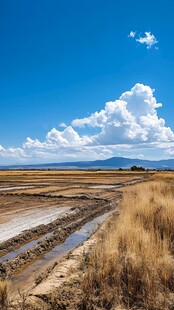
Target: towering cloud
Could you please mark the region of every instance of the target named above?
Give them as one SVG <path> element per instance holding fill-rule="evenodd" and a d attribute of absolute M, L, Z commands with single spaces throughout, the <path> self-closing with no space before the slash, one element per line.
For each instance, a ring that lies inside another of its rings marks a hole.
<path fill-rule="evenodd" d="M 76 159 L 88 159 L 103 158 L 114 155 L 119 155 L 128 150 L 133 150 L 128 155 L 136 154 L 140 148 L 142 153 L 149 148 L 157 149 L 161 149 L 164 154 L 173 155 L 174 143 L 174 134 L 170 127 L 166 127 L 164 119 L 159 117 L 157 112 L 159 108 L 163 106 L 160 102 L 159 104 L 154 96 L 154 90 L 143 84 L 137 83 L 131 90 L 123 93 L 118 100 L 107 102 L 102 109 L 93 113 L 88 117 L 73 120 L 70 126 L 62 126 L 61 130 L 54 128 L 47 133 L 44 141 L 39 141 L 37 138 L 33 139 L 28 137 L 21 147 L 16 148 L 14 147 L 5 148 L 0 145 L 0 156 L 6 158 L 13 158 L 19 161 L 25 160 L 30 161 L 38 159 L 38 161 L 47 160 L 45 161 L 54 160 L 60 161 Z M 80 127 L 84 127 L 85 135 L 79 134 Z M 89 127 L 93 127 L 92 134 L 90 134 L 91 131 Z"/>
<path fill-rule="evenodd" d="M 162 103 L 157 103 L 156 99 L 153 94 L 154 90 L 147 86 L 138 83 L 129 91 L 127 91 L 121 95 L 119 99 L 112 102 L 108 102 L 105 104 L 105 108 L 98 112 L 93 113 L 87 118 L 77 119 L 72 122 L 72 125 L 81 127 L 88 126 L 101 128 L 101 132 L 95 136 L 91 137 L 94 143 L 113 145 L 120 143 L 127 143 L 156 142 L 169 141 L 174 140 L 174 134 L 170 128 L 165 126 L 165 120 L 157 116 L 157 108 L 161 107 Z"/>

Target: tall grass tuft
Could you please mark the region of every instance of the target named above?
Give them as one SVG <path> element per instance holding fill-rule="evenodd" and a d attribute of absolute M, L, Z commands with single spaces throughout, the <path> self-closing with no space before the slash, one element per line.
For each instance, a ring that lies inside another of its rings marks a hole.
<path fill-rule="evenodd" d="M 0 309 L 4 310 L 8 309 L 9 303 L 9 285 L 8 281 L 4 280 L 0 280 Z"/>
<path fill-rule="evenodd" d="M 119 306 L 128 309 L 143 309 L 156 310 L 173 309 L 172 304 L 174 305 L 174 207 L 174 199 L 170 184 L 163 181 L 153 181 L 137 185 L 124 193 L 119 219 L 114 218 L 107 226 L 104 232 L 99 234 L 97 244 L 90 257 L 86 273 L 82 282 L 83 297 L 82 306 L 83 309 L 92 309 L 91 305 L 107 309 L 115 309 Z"/>

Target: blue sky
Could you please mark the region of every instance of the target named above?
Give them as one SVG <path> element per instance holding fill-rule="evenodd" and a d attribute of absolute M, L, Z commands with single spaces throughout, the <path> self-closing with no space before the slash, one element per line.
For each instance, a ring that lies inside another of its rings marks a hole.
<path fill-rule="evenodd" d="M 18 0 L 0 0 L 0 37 L 1 41 L 0 62 L 0 164 L 13 163 L 30 163 L 96 159 L 117 156 L 136 157 L 149 159 L 170 158 L 174 156 L 174 124 L 173 120 L 174 110 L 174 21 L 173 16 L 174 4 L 172 0 L 131 1 L 127 0 L 118 1 L 112 0 L 90 0 L 86 1 L 76 0 L 61 1 L 57 0 L 32 0 L 28 1 Z M 106 102 L 112 102 L 112 104 L 105 106 Z M 127 100 L 127 91 L 130 92 Z M 162 103 L 161 108 L 157 103 Z"/>

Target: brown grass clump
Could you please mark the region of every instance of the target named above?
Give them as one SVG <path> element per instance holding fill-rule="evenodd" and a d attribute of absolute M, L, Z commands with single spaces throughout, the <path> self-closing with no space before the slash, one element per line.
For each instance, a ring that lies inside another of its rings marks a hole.
<path fill-rule="evenodd" d="M 124 194 L 121 212 L 118 219 L 113 219 L 107 226 L 104 232 L 100 233 L 97 244 L 90 257 L 89 261 L 82 285 L 83 294 L 82 309 L 96 309 L 95 307 L 107 309 L 118 309 L 118 306 L 127 309 L 143 309 L 156 310 L 173 309 L 174 301 L 174 204 L 174 200 L 170 185 L 163 181 L 157 182 L 151 181 L 132 188 Z"/>
<path fill-rule="evenodd" d="M 8 281 L 4 280 L 0 280 L 0 309 L 4 310 L 8 309 L 9 303 L 9 285 Z"/>

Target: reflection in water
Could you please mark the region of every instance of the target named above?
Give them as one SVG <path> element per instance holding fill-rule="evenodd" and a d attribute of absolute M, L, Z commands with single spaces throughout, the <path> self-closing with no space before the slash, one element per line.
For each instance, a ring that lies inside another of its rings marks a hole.
<path fill-rule="evenodd" d="M 15 258 L 20 254 L 30 249 L 36 245 L 37 245 L 37 243 L 43 240 L 48 237 L 52 236 L 54 234 L 52 233 L 48 233 L 43 236 L 37 239 L 33 240 L 29 242 L 17 249 L 7 253 L 7 254 L 1 257 L 0 258 L 0 263 L 2 263 L 8 260 L 11 260 Z"/>
<path fill-rule="evenodd" d="M 38 271 L 38 269 L 51 262 L 55 261 L 57 262 L 68 254 L 68 252 L 69 252 L 89 238 L 92 233 L 97 229 L 97 225 L 101 224 L 105 220 L 114 212 L 110 211 L 94 219 L 83 226 L 68 237 L 65 241 L 65 242 L 53 248 L 50 252 L 46 253 L 43 257 L 36 261 L 31 265 L 27 267 L 21 272 L 20 272 L 15 275 L 14 276 L 12 280 L 12 284 L 16 286 L 20 286 L 21 283 L 25 283 L 30 276 L 34 273 Z"/>

